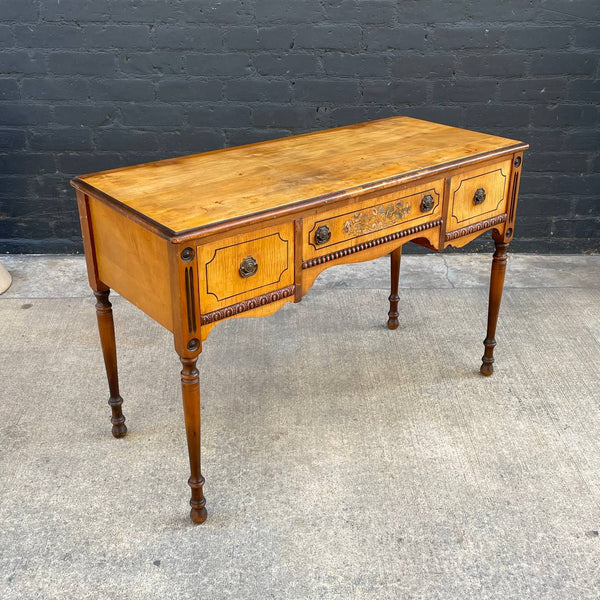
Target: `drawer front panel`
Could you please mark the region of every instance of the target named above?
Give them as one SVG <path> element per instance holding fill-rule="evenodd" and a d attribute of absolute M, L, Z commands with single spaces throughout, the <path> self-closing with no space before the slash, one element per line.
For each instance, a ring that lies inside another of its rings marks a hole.
<path fill-rule="evenodd" d="M 457 174 L 451 179 L 447 225 L 447 231 L 458 229 L 479 221 L 487 219 L 505 212 L 511 164 L 511 158 L 504 161 L 476 169 L 466 170 Z"/>
<path fill-rule="evenodd" d="M 202 314 L 224 307 L 291 285 L 293 281 L 293 224 L 289 223 L 273 228 L 267 228 L 247 234 L 232 237 L 201 245 L 197 249 L 200 286 L 200 306 Z"/>
<path fill-rule="evenodd" d="M 326 212 L 304 219 L 303 259 L 310 258 L 355 245 L 440 218 L 443 192 L 443 179 L 427 184 L 373 197 L 368 200 L 359 200 L 355 204 L 339 209 Z"/>

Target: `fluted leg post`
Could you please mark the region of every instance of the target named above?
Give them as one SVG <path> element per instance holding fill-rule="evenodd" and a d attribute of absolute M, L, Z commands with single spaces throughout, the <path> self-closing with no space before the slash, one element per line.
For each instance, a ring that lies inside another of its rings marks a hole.
<path fill-rule="evenodd" d="M 495 242 L 495 250 L 493 258 L 490 283 L 487 334 L 484 342 L 485 350 L 480 370 L 481 374 L 488 376 L 493 373 L 493 367 L 494 359 L 493 355 L 496 344 L 495 335 L 505 276 L 507 257 L 507 253 L 508 243 L 501 240 Z"/>
<path fill-rule="evenodd" d="M 119 438 L 125 436 L 127 432 L 127 428 L 125 424 L 125 418 L 122 411 L 122 406 L 123 400 L 120 395 L 119 390 L 116 347 L 114 326 L 112 310 L 112 306 L 109 300 L 110 289 L 105 291 L 94 291 L 97 301 L 95 306 L 102 349 L 109 387 L 110 397 L 108 401 L 112 412 L 111 420 L 112 426 L 112 433 L 114 437 Z"/>
<path fill-rule="evenodd" d="M 391 252 L 391 293 L 389 297 L 390 307 L 388 314 L 388 320 L 387 325 L 389 329 L 394 330 L 399 327 L 399 319 L 398 304 L 400 299 L 398 294 L 399 286 L 399 278 L 401 258 L 402 250 L 402 246 Z"/>
<path fill-rule="evenodd" d="M 202 523 L 207 519 L 206 502 L 203 493 L 204 478 L 201 473 L 201 414 L 200 403 L 199 374 L 196 367 L 197 357 L 191 358 L 179 357 L 182 364 L 181 380 L 184 414 L 187 440 L 191 475 L 188 481 L 191 491 L 190 504 L 191 508 L 190 517 L 194 523 Z"/>

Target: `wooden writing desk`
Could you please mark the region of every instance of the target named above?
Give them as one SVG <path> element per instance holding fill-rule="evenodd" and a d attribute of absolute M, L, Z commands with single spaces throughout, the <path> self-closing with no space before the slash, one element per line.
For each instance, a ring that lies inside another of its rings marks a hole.
<path fill-rule="evenodd" d="M 412 241 L 437 252 L 449 245 L 462 246 L 491 229 L 496 247 L 492 263 L 487 334 L 481 374 L 490 375 L 493 369 L 494 338 L 503 285 L 508 245 L 513 236 L 522 154 L 529 145 L 512 140 L 403 117 L 397 117 L 320 132 L 97 173 L 73 179 L 72 185 L 76 188 L 90 284 L 95 294 L 100 337 L 109 384 L 113 435 L 120 438 L 127 433 L 118 383 L 115 337 L 109 291 L 111 287 L 173 333 L 174 343 L 182 364 L 181 383 L 191 474 L 191 520 L 200 523 L 207 518 L 201 470 L 199 375 L 195 365 L 203 342 L 217 322 L 240 316 L 263 316 L 273 313 L 288 301 L 300 301 L 319 273 L 329 266 L 367 260 L 391 253 L 391 291 L 387 325 L 391 330 L 398 327 L 398 284 L 402 244 Z"/>

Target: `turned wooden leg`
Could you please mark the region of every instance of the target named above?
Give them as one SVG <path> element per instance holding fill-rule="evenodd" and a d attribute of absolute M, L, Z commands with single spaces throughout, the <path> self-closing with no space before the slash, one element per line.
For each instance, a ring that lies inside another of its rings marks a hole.
<path fill-rule="evenodd" d="M 205 507 L 206 501 L 203 494 L 203 487 L 205 480 L 201 473 L 201 416 L 199 382 L 199 374 L 196 367 L 197 357 L 187 358 L 179 356 L 182 364 L 181 379 L 184 414 L 191 474 L 188 483 L 191 489 L 191 495 L 190 504 L 191 508 L 190 517 L 194 523 L 203 523 L 207 517 L 207 512 Z"/>
<path fill-rule="evenodd" d="M 119 391 L 116 348 L 114 325 L 111 304 L 108 298 L 110 290 L 104 291 L 94 291 L 97 300 L 96 307 L 98 325 L 105 366 L 109 385 L 110 397 L 108 402 L 111 408 L 112 414 L 111 419 L 113 436 L 119 438 L 125 436 L 127 432 L 127 428 L 125 424 L 125 418 L 122 412 L 122 404 L 123 400 L 120 395 Z"/>
<path fill-rule="evenodd" d="M 400 299 L 398 294 L 400 266 L 401 260 L 402 246 L 391 252 L 391 293 L 389 297 L 390 307 L 388 314 L 388 320 L 387 325 L 389 329 L 394 330 L 399 327 L 399 322 L 398 318 L 399 314 L 398 309 L 398 304 Z"/>
<path fill-rule="evenodd" d="M 486 339 L 484 341 L 485 350 L 480 370 L 481 374 L 488 376 L 493 373 L 493 367 L 494 359 L 493 355 L 496 344 L 495 335 L 504 282 L 505 277 L 508 243 L 501 241 L 495 241 L 495 250 L 493 258 L 490 283 L 487 331 Z"/>

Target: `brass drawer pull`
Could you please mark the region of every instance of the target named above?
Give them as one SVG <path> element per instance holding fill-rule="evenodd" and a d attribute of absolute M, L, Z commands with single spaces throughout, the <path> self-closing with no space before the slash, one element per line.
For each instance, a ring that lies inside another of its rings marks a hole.
<path fill-rule="evenodd" d="M 473 198 L 474 202 L 475 205 L 479 205 L 483 203 L 486 197 L 486 193 L 484 189 L 485 188 L 478 188 L 475 193 Z"/>
<path fill-rule="evenodd" d="M 315 233 L 314 237 L 316 245 L 321 245 L 329 241 L 331 237 L 331 232 L 328 226 L 324 225 L 318 227 Z"/>
<path fill-rule="evenodd" d="M 431 211 L 434 205 L 434 200 L 431 194 L 426 194 L 422 199 L 420 207 L 421 211 L 425 213 Z"/>
<path fill-rule="evenodd" d="M 257 273 L 258 268 L 258 264 L 256 260 L 251 256 L 250 256 L 243 259 L 240 264 L 239 271 L 242 278 L 247 278 L 252 276 Z"/>

